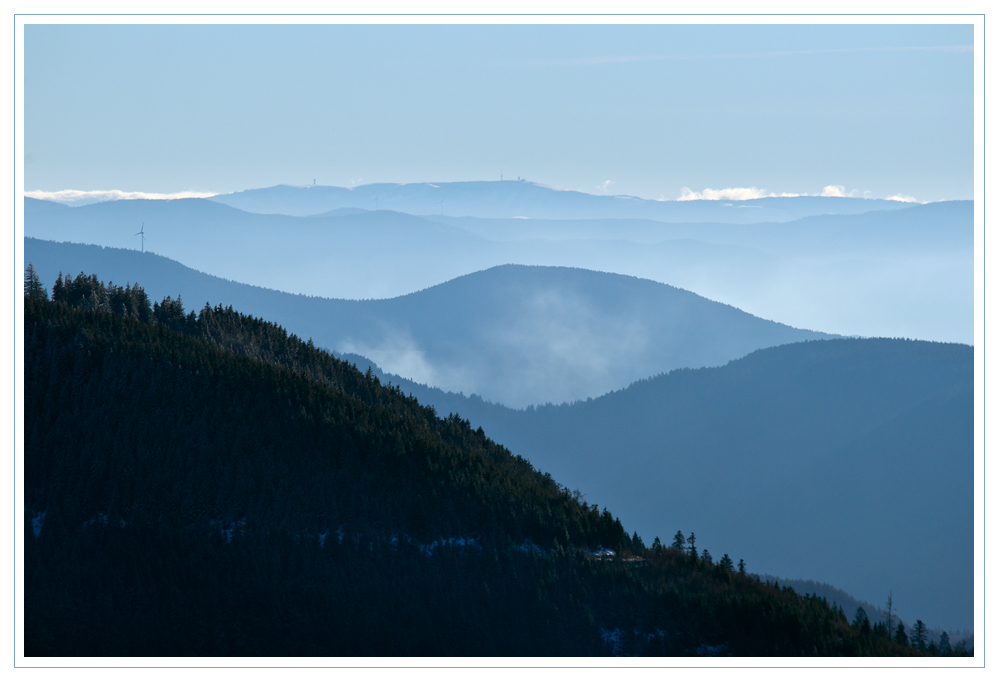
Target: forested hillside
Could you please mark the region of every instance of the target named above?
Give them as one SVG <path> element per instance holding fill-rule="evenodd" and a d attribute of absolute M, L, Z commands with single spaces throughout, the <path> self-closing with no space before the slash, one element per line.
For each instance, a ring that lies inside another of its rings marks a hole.
<path fill-rule="evenodd" d="M 27 655 L 585 655 L 623 654 L 848 655 L 923 653 L 859 614 L 852 624 L 824 601 L 761 583 L 729 559 L 698 555 L 694 534 L 676 549 L 628 535 L 613 514 L 589 505 L 455 415 L 443 419 L 417 401 L 265 322 L 219 307 L 186 313 L 176 301 L 150 302 L 141 288 L 106 286 L 94 276 L 57 281 L 52 300 L 30 272 L 25 296 L 25 650 Z"/>

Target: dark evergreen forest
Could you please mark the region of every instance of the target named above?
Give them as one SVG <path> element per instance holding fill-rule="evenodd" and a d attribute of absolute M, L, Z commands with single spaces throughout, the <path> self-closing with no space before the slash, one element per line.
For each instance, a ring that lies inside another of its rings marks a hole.
<path fill-rule="evenodd" d="M 917 655 L 941 653 L 941 647 L 890 630 L 860 612 L 851 620 L 823 599 L 760 581 L 726 555 L 716 561 L 690 543 L 669 546 L 628 535 L 614 514 L 588 503 L 454 414 L 446 417 L 275 325 L 220 306 L 185 313 L 181 299 L 151 303 L 140 286 L 105 285 L 96 276 L 60 277 L 49 296 L 29 266 L 25 284 L 25 654 L 29 656 L 313 656 L 848 655 Z"/>

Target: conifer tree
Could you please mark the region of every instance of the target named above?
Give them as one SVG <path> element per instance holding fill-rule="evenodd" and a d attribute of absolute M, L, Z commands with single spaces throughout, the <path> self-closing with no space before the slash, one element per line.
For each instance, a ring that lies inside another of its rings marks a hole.
<path fill-rule="evenodd" d="M 908 644 L 909 640 L 903 623 L 901 621 L 897 627 L 894 639 L 896 643 L 904 646 Z"/>
<path fill-rule="evenodd" d="M 950 642 L 950 638 L 946 631 L 942 631 L 939 642 L 939 650 L 942 655 L 948 655 L 952 653 L 952 648 Z"/>
<path fill-rule="evenodd" d="M 863 608 L 859 606 L 856 612 L 853 624 L 853 626 L 859 630 L 861 634 L 868 635 L 871 631 L 871 624 L 866 612 Z"/>
<path fill-rule="evenodd" d="M 673 542 L 671 546 L 674 550 L 683 551 L 685 542 L 684 536 L 681 530 L 678 530 L 673 539 Z"/>
<path fill-rule="evenodd" d="M 887 630 L 891 633 L 892 629 L 893 619 L 893 605 L 892 592 L 890 591 L 886 604 L 886 626 Z"/>
<path fill-rule="evenodd" d="M 698 557 L 697 551 L 695 543 L 696 539 L 694 532 L 692 531 L 689 536 L 687 540 L 689 547 L 689 551 L 690 555 L 693 559 L 697 559 Z"/>
<path fill-rule="evenodd" d="M 920 650 L 926 649 L 927 639 L 927 629 L 924 623 L 918 619 L 915 624 L 910 638 L 911 644 L 914 647 Z"/>
<path fill-rule="evenodd" d="M 46 289 L 41 283 L 31 262 L 30 262 L 25 270 L 24 281 L 24 296 L 34 300 L 48 300 L 48 294 Z"/>
<path fill-rule="evenodd" d="M 53 286 L 52 295 L 52 301 L 58 301 L 62 300 L 62 296 L 64 291 L 64 287 L 63 276 L 62 271 L 60 271 Z"/>

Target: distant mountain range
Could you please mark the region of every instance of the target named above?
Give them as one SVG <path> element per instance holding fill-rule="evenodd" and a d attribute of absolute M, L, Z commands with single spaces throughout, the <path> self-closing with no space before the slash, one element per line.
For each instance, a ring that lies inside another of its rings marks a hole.
<path fill-rule="evenodd" d="M 234 283 L 200 273 L 159 256 L 131 251 L 25 239 L 25 258 L 33 263 L 44 283 L 51 285 L 58 273 L 99 272 L 119 284 L 140 281 L 153 298 L 181 295 L 188 306 L 199 310 L 204 302 L 232 304 L 244 312 L 271 319 L 323 347 L 370 356 L 385 369 L 427 385 L 483 396 L 513 407 L 570 401 L 601 395 L 639 379 L 678 368 L 719 365 L 759 348 L 803 340 L 832 337 L 764 320 L 674 287 L 632 277 L 567 268 L 504 266 L 474 273 L 419 292 L 388 300 L 352 301 L 299 296 Z"/>
<path fill-rule="evenodd" d="M 888 209 L 884 207 L 859 214 L 817 214 L 782 222 L 774 221 L 741 224 L 729 222 L 670 222 L 640 219 L 499 219 L 468 217 L 428 216 L 428 220 L 462 229 L 477 236 L 494 241 L 546 240 L 551 241 L 573 240 L 627 241 L 646 245 L 685 240 L 696 240 L 711 245 L 727 245 L 763 251 L 776 256 L 814 256 L 824 252 L 845 255 L 908 252 L 971 250 L 974 246 L 972 226 L 974 206 L 970 201 L 950 201 Z"/>
<path fill-rule="evenodd" d="M 972 202 L 947 202 L 915 206 L 889 202 L 864 206 L 897 207 L 855 215 L 816 215 L 778 224 L 670 223 L 641 219 L 542 220 L 423 217 L 383 210 L 343 209 L 324 216 L 300 217 L 248 213 L 207 200 L 117 201 L 74 208 L 25 198 L 25 234 L 30 237 L 133 249 L 141 245 L 134 233 L 145 224 L 146 249 L 220 277 L 278 290 L 337 298 L 386 298 L 407 294 L 479 270 L 510 263 L 574 267 L 631 275 L 677 286 L 757 315 L 798 327 L 852 335 L 908 337 L 968 343 L 972 338 L 973 277 Z"/>
<path fill-rule="evenodd" d="M 71 208 L 26 198 L 26 236 L 130 249 L 141 247 L 135 234 L 144 225 L 146 250 L 181 261 L 190 267 L 234 280 L 295 293 L 332 296 L 334 292 L 347 291 L 340 296 L 359 298 L 403 293 L 441 282 L 440 273 L 456 276 L 495 264 L 487 241 L 458 228 L 434 223 L 411 215 L 385 211 L 352 213 L 309 218 L 252 214 L 203 199 L 114 201 Z"/>
<path fill-rule="evenodd" d="M 326 186 L 278 186 L 217 195 L 210 200 L 251 212 L 300 216 L 316 215 L 343 208 L 386 209 L 419 215 L 450 216 L 474 216 L 483 218 L 584 219 L 630 218 L 674 222 L 701 222 L 752 223 L 768 221 L 786 221 L 817 214 L 851 214 L 905 208 L 908 204 L 897 201 L 831 197 L 779 197 L 740 201 L 697 200 L 693 201 L 658 201 L 629 196 L 608 196 L 558 189 L 527 181 L 479 181 L 466 182 L 391 184 L 370 184 L 349 188 Z"/>

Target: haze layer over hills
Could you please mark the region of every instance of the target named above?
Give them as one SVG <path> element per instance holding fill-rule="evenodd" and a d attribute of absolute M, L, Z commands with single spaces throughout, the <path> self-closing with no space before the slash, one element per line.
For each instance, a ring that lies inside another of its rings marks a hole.
<path fill-rule="evenodd" d="M 366 355 L 390 371 L 424 384 L 481 396 L 515 407 L 577 400 L 603 394 L 642 378 L 676 368 L 719 365 L 758 348 L 808 339 L 830 338 L 824 334 L 794 328 L 761 319 L 674 287 L 631 277 L 566 268 L 503 266 L 465 276 L 413 294 L 389 300 L 353 301 L 296 296 L 233 283 L 199 273 L 159 256 L 131 251 L 26 239 L 26 255 L 45 282 L 54 282 L 58 273 L 101 272 L 117 283 L 142 281 L 153 298 L 181 295 L 189 307 L 200 309 L 204 302 L 233 304 L 240 310 L 272 320 L 326 348 Z"/>
<path fill-rule="evenodd" d="M 723 202 L 702 202 L 704 211 L 683 208 L 694 202 L 651 202 L 656 205 L 678 205 L 694 223 L 678 223 L 610 217 L 584 220 L 454 218 L 437 214 L 421 217 L 381 210 L 343 209 L 326 216 L 298 217 L 247 213 L 207 200 L 109 202 L 74 208 L 26 199 L 26 236 L 134 249 L 140 240 L 133 234 L 145 224 L 146 248 L 204 272 L 262 287 L 334 298 L 387 298 L 411 293 L 472 272 L 507 263 L 577 267 L 636 276 L 683 288 L 770 320 L 838 334 L 918 338 L 969 343 L 972 337 L 972 204 L 966 201 L 914 206 L 897 202 L 804 197 L 767 200 L 777 208 L 800 206 L 824 213 L 784 223 L 727 224 L 704 222 L 714 215 L 735 220 Z M 494 182 L 489 192 L 507 192 L 524 184 Z M 873 210 L 857 215 L 829 213 L 844 209 Z M 489 194 L 483 202 L 482 213 L 490 212 Z M 291 197 L 309 196 L 304 189 Z M 544 191 L 557 196 L 576 194 Z"/>
<path fill-rule="evenodd" d="M 280 186 L 216 195 L 211 200 L 251 212 L 302 216 L 315 215 L 338 209 L 353 208 L 372 210 L 385 209 L 418 215 L 475 216 L 486 218 L 578 219 L 609 218 L 635 218 L 672 222 L 702 222 L 751 223 L 765 221 L 785 221 L 817 214 L 850 214 L 904 208 L 906 204 L 901 202 L 840 197 L 771 197 L 742 201 L 658 201 L 629 196 L 604 196 L 557 189 L 527 181 L 480 181 L 466 182 L 394 184 L 390 183 L 370 184 L 349 188 L 325 186 Z"/>

